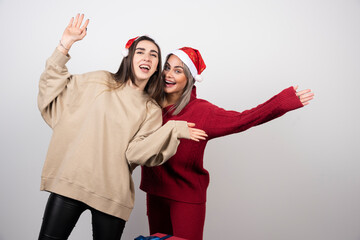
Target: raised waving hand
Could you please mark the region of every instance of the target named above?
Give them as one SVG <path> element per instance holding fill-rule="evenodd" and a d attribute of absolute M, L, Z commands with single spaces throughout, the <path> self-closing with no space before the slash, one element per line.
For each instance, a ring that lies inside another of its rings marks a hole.
<path fill-rule="evenodd" d="M 88 19 L 82 24 L 84 18 L 84 14 L 77 14 L 75 18 L 73 16 L 71 19 L 68 25 L 64 31 L 58 47 L 58 49 L 66 55 L 70 49 L 73 44 L 77 41 L 81 40 L 86 36 L 87 28 L 87 27 L 89 23 L 89 19 Z"/>

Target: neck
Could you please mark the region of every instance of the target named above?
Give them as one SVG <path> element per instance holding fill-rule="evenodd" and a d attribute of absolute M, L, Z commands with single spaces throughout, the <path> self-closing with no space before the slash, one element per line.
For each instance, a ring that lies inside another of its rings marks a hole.
<path fill-rule="evenodd" d="M 176 93 L 178 94 L 167 94 L 166 93 L 164 102 L 163 107 L 166 107 L 174 104 L 180 99 L 181 95 L 182 94 Z"/>
<path fill-rule="evenodd" d="M 144 89 L 148 81 L 149 80 L 140 81 L 136 79 L 135 82 L 135 83 L 134 85 L 132 81 L 131 80 L 131 79 L 128 80 L 130 86 L 135 89 L 142 91 L 144 91 Z"/>

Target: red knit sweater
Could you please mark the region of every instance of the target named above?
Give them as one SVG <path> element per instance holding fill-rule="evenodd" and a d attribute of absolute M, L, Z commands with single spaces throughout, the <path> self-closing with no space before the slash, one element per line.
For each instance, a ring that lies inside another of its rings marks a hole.
<path fill-rule="evenodd" d="M 209 184 L 209 173 L 203 166 L 203 157 L 205 148 L 207 143 L 210 139 L 244 131 L 254 126 L 264 123 L 281 116 L 287 112 L 303 106 L 292 87 L 287 88 L 264 103 L 252 109 L 241 112 L 231 111 L 227 111 L 212 104 L 207 101 L 196 98 L 196 88 L 194 87 L 189 104 L 176 116 L 172 116 L 169 110 L 170 106 L 163 109 L 163 124 L 170 120 L 183 120 L 195 123 L 197 128 L 202 129 L 206 132 L 208 136 L 207 140 L 198 142 L 185 139 L 181 139 L 177 153 L 164 164 L 157 167 L 142 167 L 142 176 L 140 188 L 147 193 L 179 201 L 193 203 L 202 203 L 206 202 L 206 191 Z"/>

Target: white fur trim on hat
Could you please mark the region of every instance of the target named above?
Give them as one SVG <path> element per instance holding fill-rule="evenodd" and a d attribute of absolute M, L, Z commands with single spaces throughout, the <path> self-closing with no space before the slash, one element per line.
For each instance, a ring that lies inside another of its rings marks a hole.
<path fill-rule="evenodd" d="M 129 49 L 125 48 L 122 50 L 122 53 L 123 57 L 127 57 L 129 53 Z"/>
<path fill-rule="evenodd" d="M 197 70 L 194 64 L 190 58 L 184 51 L 178 49 L 176 50 L 171 52 L 171 54 L 173 54 L 180 58 L 180 60 L 184 62 L 186 64 L 190 71 L 193 77 L 194 77 L 195 79 L 198 74 Z"/>
<path fill-rule="evenodd" d="M 200 75 L 196 75 L 194 79 L 198 82 L 202 82 L 203 80 L 202 76 Z"/>

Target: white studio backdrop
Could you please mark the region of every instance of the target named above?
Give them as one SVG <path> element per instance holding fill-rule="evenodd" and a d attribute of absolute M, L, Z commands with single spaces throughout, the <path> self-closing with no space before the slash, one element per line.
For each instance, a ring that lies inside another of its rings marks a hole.
<path fill-rule="evenodd" d="M 70 18 L 78 13 L 84 13 L 90 21 L 86 38 L 71 48 L 72 60 L 67 64 L 71 73 L 82 73 L 102 69 L 116 72 L 122 58 L 121 51 L 129 38 L 147 33 L 160 44 L 164 58 L 169 51 L 182 46 L 191 46 L 200 50 L 207 65 L 202 83 L 197 83 L 198 96 L 226 109 L 240 111 L 254 107 L 289 86 L 299 84 L 299 89 L 310 88 L 317 94 L 308 107 L 291 112 L 280 118 L 242 133 L 210 141 L 203 159 L 211 177 L 208 197 L 204 239 L 289 240 L 360 240 L 360 164 L 359 135 L 360 39 L 360 0 L 309 0 L 301 1 L 287 0 L 189 1 L 138 1 L 0 0 L 0 27 L 1 31 L 0 58 L 1 73 L 0 102 L 1 111 L 0 126 L 0 240 L 37 239 L 48 194 L 39 191 L 41 171 L 52 132 L 42 119 L 36 105 L 39 79 L 47 59 L 55 48 Z M 140 167 L 134 171 L 134 179 L 137 190 L 135 208 L 127 225 L 122 239 L 130 240 L 139 235 L 147 235 L 148 231 L 144 193 L 138 189 L 140 178 Z M 69 239 L 91 239 L 91 221 L 89 213 L 85 211 Z"/>

